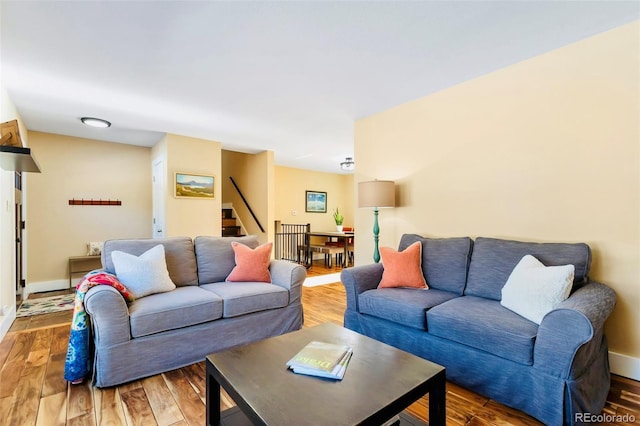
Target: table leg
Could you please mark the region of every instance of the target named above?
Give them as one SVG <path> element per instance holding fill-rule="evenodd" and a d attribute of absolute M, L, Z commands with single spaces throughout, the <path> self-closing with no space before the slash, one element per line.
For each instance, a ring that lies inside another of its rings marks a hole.
<path fill-rule="evenodd" d="M 432 426 L 445 425 L 446 421 L 446 376 L 444 371 L 435 377 L 433 386 L 429 392 L 429 425 Z"/>
<path fill-rule="evenodd" d="M 221 405 L 220 390 L 221 392 L 220 384 L 215 380 L 214 376 L 207 371 L 206 394 L 206 422 L 208 426 L 219 426 L 221 419 Z"/>
<path fill-rule="evenodd" d="M 344 250 L 342 263 L 342 267 L 345 268 L 348 266 L 348 238 L 345 237 L 344 240 Z"/>

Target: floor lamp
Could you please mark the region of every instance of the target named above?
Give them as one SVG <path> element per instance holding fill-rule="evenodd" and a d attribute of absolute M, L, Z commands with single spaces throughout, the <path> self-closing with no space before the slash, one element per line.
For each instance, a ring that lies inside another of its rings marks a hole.
<path fill-rule="evenodd" d="M 378 208 L 386 208 L 395 207 L 395 190 L 393 181 L 385 181 L 376 180 L 361 182 L 358 185 L 358 207 L 362 208 L 366 207 L 374 209 L 374 223 L 373 227 L 374 239 L 374 251 L 373 258 L 375 263 L 380 262 L 380 256 L 378 244 L 379 238 Z"/>

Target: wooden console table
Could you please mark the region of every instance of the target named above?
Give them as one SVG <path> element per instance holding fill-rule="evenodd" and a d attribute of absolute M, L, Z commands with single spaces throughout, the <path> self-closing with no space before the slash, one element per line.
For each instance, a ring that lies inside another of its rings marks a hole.
<path fill-rule="evenodd" d="M 69 257 L 68 263 L 69 269 L 69 283 L 70 287 L 73 287 L 72 282 L 73 276 L 80 274 L 85 274 L 95 269 L 102 268 L 101 257 L 102 256 L 96 255 L 92 256 L 75 256 Z"/>

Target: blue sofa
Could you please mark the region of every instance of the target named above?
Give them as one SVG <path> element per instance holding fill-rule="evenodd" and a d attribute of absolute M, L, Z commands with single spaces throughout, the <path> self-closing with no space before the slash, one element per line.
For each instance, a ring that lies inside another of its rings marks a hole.
<path fill-rule="evenodd" d="M 615 306 L 615 293 L 609 287 L 588 279 L 591 257 L 590 247 L 584 244 L 522 242 L 488 238 L 455 238 L 437 239 L 405 234 L 400 240 L 399 251 L 418 241 L 422 243 L 422 270 L 430 289 L 400 288 L 377 288 L 383 273 L 383 264 L 363 265 L 343 270 L 340 277 L 346 289 L 347 307 L 344 316 L 345 327 L 445 366 L 448 380 L 528 414 L 549 425 L 576 424 L 576 413 L 600 413 L 605 403 L 610 385 L 607 342 L 603 332 L 604 323 Z M 501 291 L 514 267 L 528 253 L 547 266 L 572 264 L 576 267 L 572 293 L 560 306 L 547 314 L 539 325 L 524 318 L 501 305 Z"/>
<path fill-rule="evenodd" d="M 164 245 L 168 273 L 176 288 L 170 291 L 141 297 L 128 305 L 119 292 L 110 286 L 101 285 L 90 288 L 84 300 L 86 310 L 90 317 L 94 348 L 94 382 L 97 387 L 112 386 L 175 369 L 204 360 L 208 354 L 300 329 L 303 323 L 301 291 L 306 274 L 305 268 L 294 263 L 272 259 L 269 266 L 272 283 L 257 282 L 224 282 L 235 265 L 235 257 L 231 242 L 236 241 L 252 248 L 259 246 L 257 236 L 221 237 L 199 236 L 193 240 L 188 237 L 149 239 L 112 240 L 105 242 L 101 260 L 105 271 L 116 274 L 111 252 L 118 250 L 138 256 L 158 244 Z"/>

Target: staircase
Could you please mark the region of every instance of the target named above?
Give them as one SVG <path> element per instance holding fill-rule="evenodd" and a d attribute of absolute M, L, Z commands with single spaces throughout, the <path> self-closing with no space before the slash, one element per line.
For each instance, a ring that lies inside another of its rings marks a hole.
<path fill-rule="evenodd" d="M 222 237 L 229 237 L 242 236 L 241 227 L 237 225 L 236 219 L 233 215 L 233 210 L 230 208 L 222 208 Z"/>

